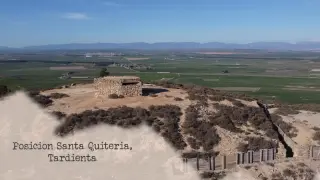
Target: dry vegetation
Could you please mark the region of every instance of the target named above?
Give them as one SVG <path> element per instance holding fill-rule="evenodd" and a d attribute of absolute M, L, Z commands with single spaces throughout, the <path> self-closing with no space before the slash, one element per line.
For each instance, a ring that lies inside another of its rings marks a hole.
<path fill-rule="evenodd" d="M 39 93 L 41 92 L 37 91 L 29 91 L 28 93 L 29 97 L 33 98 L 32 99 L 43 107 L 47 107 L 52 105 L 53 101 L 50 96 L 46 96 Z"/>
<path fill-rule="evenodd" d="M 8 86 L 0 85 L 0 98 L 5 96 L 9 94 L 10 92 L 10 90 L 6 87 Z"/>
<path fill-rule="evenodd" d="M 256 151 L 260 149 L 266 149 L 277 148 L 277 143 L 273 141 L 269 140 L 264 139 L 266 138 L 258 137 L 249 137 L 245 138 L 245 140 L 247 142 L 241 142 L 238 147 L 238 151 L 241 152 L 246 152 L 250 150 Z"/>
<path fill-rule="evenodd" d="M 123 95 L 111 94 L 107 96 L 109 97 L 107 98 L 112 99 L 121 99 L 125 97 Z"/>
<path fill-rule="evenodd" d="M 205 179 L 210 178 L 212 180 L 219 180 L 223 179 L 226 175 L 226 173 L 224 172 L 204 172 L 200 174 L 201 178 Z"/>
<path fill-rule="evenodd" d="M 319 144 L 320 140 L 320 130 L 319 129 L 315 129 L 314 128 L 315 132 L 313 135 L 313 140 L 318 142 Z"/>
<path fill-rule="evenodd" d="M 49 96 L 50 98 L 55 99 L 59 99 L 67 97 L 69 97 L 69 95 L 68 94 L 60 93 L 51 93 Z"/>
<path fill-rule="evenodd" d="M 299 163 L 295 166 L 291 165 L 282 171 L 282 173 L 279 172 L 277 173 L 272 174 L 272 176 L 271 180 L 281 180 L 285 179 L 290 180 L 294 180 L 298 179 L 303 180 L 313 180 L 315 176 L 315 172 L 308 167 L 308 166 L 303 163 Z"/>
<path fill-rule="evenodd" d="M 320 104 L 287 104 L 278 102 L 274 102 L 274 107 L 278 108 L 279 109 L 275 112 L 280 115 L 284 115 L 286 116 L 292 114 L 298 114 L 299 112 L 299 110 L 304 110 L 314 112 L 320 112 Z"/>
<path fill-rule="evenodd" d="M 180 108 L 178 106 L 170 105 L 166 105 L 164 106 L 150 106 L 148 110 L 141 108 L 133 108 L 124 106 L 115 108 L 111 108 L 107 110 L 88 110 L 83 112 L 79 114 L 73 114 L 69 115 L 63 123 L 56 130 L 56 134 L 60 136 L 65 136 L 73 132 L 94 126 L 99 124 L 114 125 L 124 128 L 129 128 L 141 125 L 143 123 L 145 123 L 151 127 L 157 132 L 163 136 L 172 146 L 179 150 L 186 148 L 186 144 L 183 140 L 178 124 L 180 120 L 180 116 L 182 115 Z"/>

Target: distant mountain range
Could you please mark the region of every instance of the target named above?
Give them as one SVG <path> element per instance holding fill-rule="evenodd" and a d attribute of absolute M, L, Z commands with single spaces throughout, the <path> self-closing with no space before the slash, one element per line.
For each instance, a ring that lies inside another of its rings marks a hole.
<path fill-rule="evenodd" d="M 320 50 L 320 42 L 300 42 L 296 43 L 276 42 L 258 42 L 243 44 L 230 43 L 212 42 L 207 43 L 185 42 L 172 42 L 150 43 L 138 42 L 136 43 L 84 43 L 62 44 L 45 45 L 35 46 L 29 46 L 21 48 L 13 48 L 0 46 L 0 50 L 61 50 L 65 50 L 88 49 L 139 49 L 143 50 L 172 49 L 255 49 L 278 50 Z"/>

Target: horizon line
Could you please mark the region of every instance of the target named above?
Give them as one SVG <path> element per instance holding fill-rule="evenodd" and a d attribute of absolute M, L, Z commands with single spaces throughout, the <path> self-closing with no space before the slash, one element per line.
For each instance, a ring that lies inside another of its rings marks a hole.
<path fill-rule="evenodd" d="M 304 42 L 311 43 L 320 43 L 320 41 L 317 41 L 307 40 L 305 41 L 255 41 L 244 43 L 231 42 L 213 41 L 204 42 L 190 41 L 163 41 L 155 42 L 137 42 L 139 41 L 131 42 L 78 42 L 62 43 L 58 43 L 34 45 L 16 46 L 12 46 L 0 45 L 0 47 L 9 48 L 21 49 L 31 47 L 46 46 L 65 45 L 74 45 L 96 44 L 136 44 L 140 43 L 147 44 L 153 45 L 151 44 L 168 43 L 189 43 L 202 44 L 215 43 L 228 44 L 245 45 L 255 43 L 283 43 L 290 44 L 294 45 L 300 43 L 306 43 Z"/>

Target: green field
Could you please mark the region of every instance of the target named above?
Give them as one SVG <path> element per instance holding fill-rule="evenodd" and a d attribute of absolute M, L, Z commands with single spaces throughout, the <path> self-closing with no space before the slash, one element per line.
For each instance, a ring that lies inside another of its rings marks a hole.
<path fill-rule="evenodd" d="M 258 58 L 247 57 L 248 55 L 242 57 L 239 55 L 231 58 L 189 54 L 185 54 L 181 53 L 173 57 L 169 54 L 150 54 L 143 56 L 151 59 L 128 61 L 123 57 L 99 58 L 94 61 L 112 61 L 120 63 L 129 63 L 145 64 L 151 66 L 152 70 L 132 70 L 119 67 L 108 67 L 108 71 L 113 75 L 135 75 L 140 76 L 142 80 L 148 82 L 165 78 L 171 78 L 174 83 L 182 83 L 195 84 L 209 87 L 234 91 L 243 92 L 250 95 L 268 99 L 275 98 L 285 102 L 294 103 L 320 103 L 320 72 L 311 72 L 312 69 L 320 69 L 320 62 L 316 60 L 290 60 L 290 58 L 294 59 L 291 54 L 278 58 L 271 59 L 264 55 Z M 90 64 L 84 65 L 86 69 L 80 70 L 51 70 L 50 67 L 65 66 L 79 66 L 79 64 L 72 64 L 68 65 L 56 63 L 1 63 L 0 59 L 0 83 L 8 86 L 12 89 L 18 89 L 22 88 L 33 89 L 50 88 L 74 82 L 90 82 L 93 78 L 98 76 L 99 72 L 102 67 L 97 67 Z M 88 77 L 88 79 L 58 79 L 62 74 L 69 71 L 75 72 L 74 76 Z M 77 57 L 70 60 L 80 62 L 88 62 L 89 60 Z M 49 61 L 57 59 L 50 56 Z M 64 60 L 60 56 L 58 60 Z M 222 71 L 228 71 L 228 73 L 222 73 Z M 140 57 L 136 55 L 130 57 Z M 303 59 L 303 56 L 298 57 Z"/>

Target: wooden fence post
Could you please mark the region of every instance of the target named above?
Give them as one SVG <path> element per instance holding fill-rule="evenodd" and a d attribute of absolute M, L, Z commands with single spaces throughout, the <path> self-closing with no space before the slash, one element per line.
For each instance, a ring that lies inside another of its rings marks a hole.
<path fill-rule="evenodd" d="M 226 169 L 227 168 L 226 165 L 226 156 L 224 156 L 226 155 L 222 156 L 222 170 Z"/>
<path fill-rule="evenodd" d="M 184 160 L 184 172 L 188 172 L 188 159 L 186 157 Z"/>
<path fill-rule="evenodd" d="M 239 151 L 237 154 L 237 158 L 236 156 L 237 160 L 236 158 L 237 165 L 241 164 L 241 160 L 239 159 L 241 159 L 241 155 Z"/>
<path fill-rule="evenodd" d="M 313 158 L 313 146 L 310 146 L 310 154 L 309 156 L 312 160 Z"/>
<path fill-rule="evenodd" d="M 262 149 L 260 149 L 260 162 L 264 161 L 264 156 L 263 158 L 264 152 L 264 150 Z"/>
<path fill-rule="evenodd" d="M 208 159 L 209 165 L 209 169 L 212 170 L 212 165 L 211 161 L 212 157 L 211 159 L 212 156 L 209 156 Z"/>
<path fill-rule="evenodd" d="M 216 165 L 215 161 L 216 157 L 216 156 L 212 156 L 212 169 L 214 172 Z"/>
<path fill-rule="evenodd" d="M 250 164 L 253 162 L 253 151 L 248 151 L 247 154 L 247 163 Z"/>
<path fill-rule="evenodd" d="M 247 153 L 242 152 L 241 154 L 241 158 L 242 164 L 245 164 L 245 156 Z"/>
<path fill-rule="evenodd" d="M 199 153 L 197 156 L 196 164 L 198 172 L 200 168 L 199 165 Z"/>

